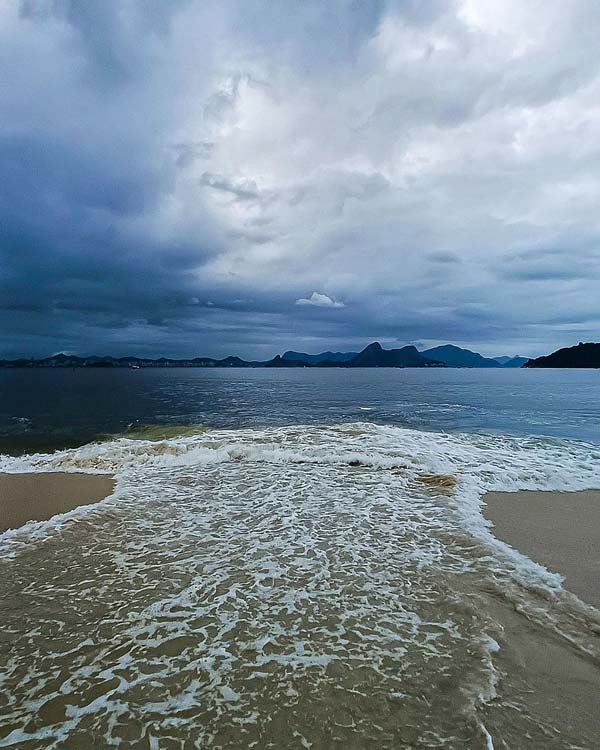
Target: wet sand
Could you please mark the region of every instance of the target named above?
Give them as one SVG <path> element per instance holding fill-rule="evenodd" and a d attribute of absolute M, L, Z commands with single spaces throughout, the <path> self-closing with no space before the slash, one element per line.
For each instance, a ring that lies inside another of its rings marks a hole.
<path fill-rule="evenodd" d="M 493 659 L 499 680 L 497 685 L 498 697 L 481 709 L 485 725 L 492 735 L 495 750 L 513 750 L 517 748 L 532 748 L 548 750 L 552 748 L 579 748 L 583 750 L 598 750 L 597 740 L 600 735 L 600 713 L 597 709 L 600 690 L 600 669 L 596 660 L 577 650 L 566 640 L 548 628 L 543 628 L 518 612 L 513 605 L 500 595 L 492 596 L 488 594 L 481 599 L 481 604 L 499 629 L 493 634 L 501 647 Z M 536 727 L 526 739 L 521 733 L 522 729 L 519 719 L 522 714 L 531 718 Z"/>
<path fill-rule="evenodd" d="M 497 596 L 487 598 L 485 608 L 501 630 L 497 637 L 501 647 L 493 659 L 500 675 L 499 698 L 484 707 L 485 722 L 494 739 L 494 746 L 507 750 L 520 740 L 507 730 L 505 717 L 498 721 L 507 699 L 517 714 L 522 711 L 534 719 L 539 729 L 528 739 L 532 746 L 595 748 L 600 732 L 600 715 L 597 709 L 597 699 L 600 689 L 600 672 L 597 661 L 578 650 L 556 633 L 529 620 Z M 495 536 L 547 568 L 564 576 L 564 587 L 588 604 L 600 608 L 600 489 L 580 492 L 556 492 L 522 491 L 510 493 L 488 493 L 484 498 L 484 514 L 494 525 L 493 532 Z"/>
<path fill-rule="evenodd" d="M 600 489 L 577 492 L 554 492 L 522 491 L 511 493 L 489 492 L 484 498 L 484 514 L 494 525 L 493 532 L 495 536 L 547 568 L 564 576 L 564 587 L 584 601 L 600 609 Z"/>
<path fill-rule="evenodd" d="M 111 476 L 76 473 L 53 472 L 44 473 L 0 474 L 0 532 L 20 526 L 31 520 L 41 521 L 46 520 L 55 515 L 65 513 L 79 506 L 96 503 L 111 494 L 114 488 L 114 480 Z"/>

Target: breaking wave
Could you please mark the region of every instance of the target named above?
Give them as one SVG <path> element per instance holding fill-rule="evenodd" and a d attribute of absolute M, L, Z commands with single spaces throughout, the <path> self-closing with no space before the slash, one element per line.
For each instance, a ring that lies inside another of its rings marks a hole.
<path fill-rule="evenodd" d="M 137 433 L 50 454 L 0 458 L 0 471 L 104 472 L 116 475 L 115 493 L 102 503 L 0 535 L 0 563 L 5 569 L 0 593 L 9 600 L 24 591 L 24 606 L 7 610 L 6 631 L 16 645 L 1 656 L 0 692 L 8 696 L 0 717 L 0 746 L 41 748 L 134 746 L 188 748 L 283 747 L 330 748 L 342 743 L 351 747 L 492 748 L 480 708 L 495 695 L 497 676 L 493 658 L 498 646 L 494 625 L 481 606 L 478 590 L 496 590 L 534 620 L 596 659 L 597 648 L 576 601 L 562 593 L 561 578 L 496 540 L 481 513 L 482 495 L 491 490 L 592 488 L 600 485 L 600 449 L 592 444 L 555 439 L 436 433 L 362 423 L 342 425 L 233 430 L 137 428 Z M 522 715 L 523 731 L 536 732 Z"/>

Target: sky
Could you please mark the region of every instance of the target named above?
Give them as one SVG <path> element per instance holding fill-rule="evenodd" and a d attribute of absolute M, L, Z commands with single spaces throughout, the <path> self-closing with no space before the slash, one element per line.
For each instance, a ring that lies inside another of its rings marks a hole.
<path fill-rule="evenodd" d="M 600 340 L 600 3 L 581 0 L 125 0 L 0 0 L 0 357 L 43 356 L 62 351 L 84 354 L 269 357 L 288 348 L 304 351 L 356 350 L 376 339 L 388 347 L 415 343 L 420 349 L 450 341 L 488 355 L 521 354 L 532 357 L 583 340 Z"/>

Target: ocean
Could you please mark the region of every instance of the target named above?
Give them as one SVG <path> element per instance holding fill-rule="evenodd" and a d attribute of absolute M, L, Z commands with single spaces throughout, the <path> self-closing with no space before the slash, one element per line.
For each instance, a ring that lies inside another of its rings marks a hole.
<path fill-rule="evenodd" d="M 482 514 L 482 497 L 486 491 L 526 489 L 573 490 L 600 487 L 600 372 L 537 370 L 26 370 L 0 371 L 0 471 L 77 471 L 115 474 L 116 492 L 104 502 L 0 534 L 0 748 L 59 750 L 120 747 L 159 750 L 203 748 L 597 748 L 598 738 L 566 726 L 558 713 L 543 719 L 531 699 L 539 679 L 515 668 L 510 644 L 528 630 L 541 650 L 563 644 L 587 665 L 600 663 L 599 617 L 562 588 L 561 578 L 496 539 Z"/>

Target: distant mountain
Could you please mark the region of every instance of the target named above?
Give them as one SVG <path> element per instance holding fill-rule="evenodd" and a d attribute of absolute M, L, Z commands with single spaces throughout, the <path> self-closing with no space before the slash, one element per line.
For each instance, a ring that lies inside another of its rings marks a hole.
<path fill-rule="evenodd" d="M 448 344 L 436 347 L 423 351 L 421 354 L 428 358 L 435 359 L 446 363 L 447 366 L 452 367 L 483 368 L 495 368 L 503 366 L 495 359 L 487 358 L 473 351 Z"/>
<path fill-rule="evenodd" d="M 384 350 L 379 342 L 374 342 L 364 349 L 352 359 L 344 364 L 344 366 L 351 367 L 445 367 L 446 363 L 423 356 L 414 346 L 406 346 L 399 349 Z"/>
<path fill-rule="evenodd" d="M 220 360 L 212 360 L 215 362 L 215 366 L 224 367 L 247 367 L 260 366 L 264 363 L 258 362 L 247 362 L 236 356 L 230 356 Z"/>
<path fill-rule="evenodd" d="M 265 368 L 336 367 L 441 367 L 446 366 L 443 362 L 433 360 L 420 354 L 414 346 L 407 346 L 400 349 L 384 350 L 379 343 L 373 343 L 359 353 L 324 352 L 318 355 L 308 355 L 291 351 L 287 351 L 283 356 L 278 355 L 269 361 L 246 361 L 236 356 L 231 356 L 221 359 L 206 357 L 197 357 L 188 359 L 124 357 L 119 358 L 94 356 L 82 357 L 62 353 L 41 359 L 0 360 L 0 367 L 57 368 L 131 368 L 135 369 L 148 368 Z"/>
<path fill-rule="evenodd" d="M 221 359 L 216 359 L 205 357 L 198 357 L 191 359 L 175 359 L 163 357 L 157 359 L 134 357 L 126 357 L 116 358 L 108 356 L 104 357 L 93 356 L 87 357 L 82 357 L 60 353 L 47 358 L 35 359 L 0 360 L 0 367 L 61 368 L 160 368 L 175 367 L 179 368 L 214 367 L 220 368 L 227 367 L 237 368 L 262 367 L 266 364 L 262 362 L 244 361 L 238 357 L 232 356 Z"/>
<path fill-rule="evenodd" d="M 128 357 L 94 356 L 84 357 L 62 353 L 39 359 L 0 360 L 0 368 L 241 368 L 286 368 L 321 367 L 338 368 L 377 367 L 433 367 L 508 368 L 529 367 L 600 368 L 600 343 L 581 343 L 575 347 L 561 349 L 547 356 L 531 359 L 519 356 L 487 358 L 475 352 L 449 344 L 428 349 L 420 353 L 413 345 L 387 350 L 375 341 L 358 353 L 346 352 L 324 352 L 313 355 L 290 350 L 267 361 L 247 361 L 233 355 L 220 359 L 208 357 L 196 357 L 187 359 Z"/>
<path fill-rule="evenodd" d="M 504 356 L 493 358 L 497 361 L 504 367 L 513 368 L 521 368 L 530 358 L 519 356 Z"/>
<path fill-rule="evenodd" d="M 273 359 L 268 361 L 263 364 L 264 367 L 271 368 L 295 368 L 312 367 L 309 363 L 303 361 L 291 359 L 284 359 L 281 355 L 276 355 Z"/>
<path fill-rule="evenodd" d="M 562 348 L 549 355 L 528 360 L 523 367 L 532 368 L 600 368 L 600 343 L 584 343 L 580 342 L 577 346 Z"/>
<path fill-rule="evenodd" d="M 302 362 L 309 364 L 318 364 L 325 361 L 334 362 L 345 362 L 350 360 L 357 356 L 357 352 L 334 352 L 328 351 L 313 355 L 294 351 L 287 351 L 280 357 L 284 360 Z"/>

